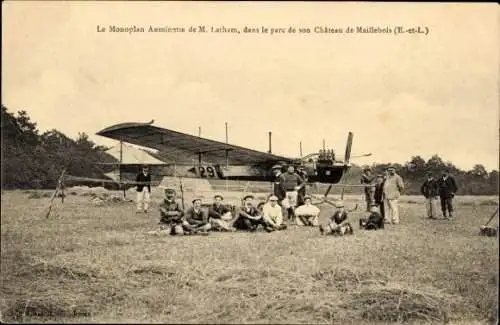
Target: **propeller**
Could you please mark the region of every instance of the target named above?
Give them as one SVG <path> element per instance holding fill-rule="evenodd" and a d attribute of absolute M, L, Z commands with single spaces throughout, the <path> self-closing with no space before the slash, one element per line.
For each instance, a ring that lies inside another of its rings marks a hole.
<path fill-rule="evenodd" d="M 353 133 L 349 131 L 348 135 L 346 147 L 344 161 L 345 164 L 348 164 L 350 160 L 351 156 L 351 152 L 353 139 Z"/>

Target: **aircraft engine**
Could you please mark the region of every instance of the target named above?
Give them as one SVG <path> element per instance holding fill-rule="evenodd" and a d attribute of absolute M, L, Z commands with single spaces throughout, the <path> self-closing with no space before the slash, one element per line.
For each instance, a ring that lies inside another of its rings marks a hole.
<path fill-rule="evenodd" d="M 316 176 L 320 182 L 331 183 L 335 183 L 339 182 L 345 169 L 336 164 L 335 153 L 333 150 L 320 150 L 318 156 L 316 163 Z"/>

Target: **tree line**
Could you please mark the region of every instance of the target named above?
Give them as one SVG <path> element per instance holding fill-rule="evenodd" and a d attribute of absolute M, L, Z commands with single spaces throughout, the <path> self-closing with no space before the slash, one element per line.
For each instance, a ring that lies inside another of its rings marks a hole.
<path fill-rule="evenodd" d="M 10 113 L 4 105 L 2 105 L 1 120 L 1 126 L 2 144 L 1 148 L 2 162 L 2 189 L 42 189 L 55 188 L 59 177 L 63 169 L 70 175 L 103 179 L 108 166 L 97 164 L 101 162 L 113 162 L 114 158 L 105 152 L 108 148 L 97 145 L 89 139 L 88 135 L 80 132 L 76 139 L 71 139 L 61 132 L 55 129 L 50 130 L 40 134 L 37 128 L 37 124 L 31 120 L 26 111 L 21 110 L 14 114 Z"/>
<path fill-rule="evenodd" d="M 104 152 L 110 148 L 97 145 L 89 139 L 88 135 L 80 132 L 76 139 L 72 139 L 55 129 L 40 134 L 36 122 L 32 121 L 26 111 L 21 110 L 14 114 L 8 111 L 6 107 L 2 104 L 1 126 L 2 144 L 1 148 L 2 168 L 1 189 L 44 189 L 55 188 L 59 176 L 64 168 L 69 175 L 102 179 L 114 166 L 98 164 L 105 162 L 117 162 L 115 158 Z M 471 170 L 465 171 L 461 170 L 450 162 L 445 162 L 436 154 L 426 161 L 420 156 L 414 156 L 404 164 L 394 163 L 397 173 L 403 177 L 406 187 L 405 193 L 410 195 L 419 194 L 420 186 L 425 179 L 427 171 L 433 173 L 435 177 L 439 177 L 443 169 L 447 168 L 455 178 L 459 187 L 458 194 L 463 195 L 498 195 L 498 170 L 488 172 L 482 164 L 475 165 Z M 353 165 L 345 176 L 344 183 L 359 184 L 362 166 Z M 378 163 L 371 166 L 374 174 L 381 174 L 390 163 Z M 347 193 L 351 192 L 353 188 L 346 188 Z M 88 185 L 102 185 L 89 183 Z"/>

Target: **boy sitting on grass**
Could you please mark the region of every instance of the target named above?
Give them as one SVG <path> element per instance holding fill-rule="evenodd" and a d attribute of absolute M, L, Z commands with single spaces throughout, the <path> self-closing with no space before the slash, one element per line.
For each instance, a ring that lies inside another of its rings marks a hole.
<path fill-rule="evenodd" d="M 336 202 L 336 210 L 334 214 L 330 218 L 330 222 L 326 226 L 320 225 L 319 228 L 321 234 L 324 235 L 330 235 L 328 234 L 336 235 L 353 234 L 353 229 L 349 221 L 347 211 L 345 211 L 343 202 Z"/>

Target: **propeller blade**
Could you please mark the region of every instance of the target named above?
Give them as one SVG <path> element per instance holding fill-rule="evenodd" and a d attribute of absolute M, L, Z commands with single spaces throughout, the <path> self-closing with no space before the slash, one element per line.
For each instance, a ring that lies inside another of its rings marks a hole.
<path fill-rule="evenodd" d="M 353 139 L 353 133 L 349 131 L 348 135 L 346 147 L 344 160 L 345 164 L 348 164 L 350 160 L 351 156 L 351 152 Z"/>

